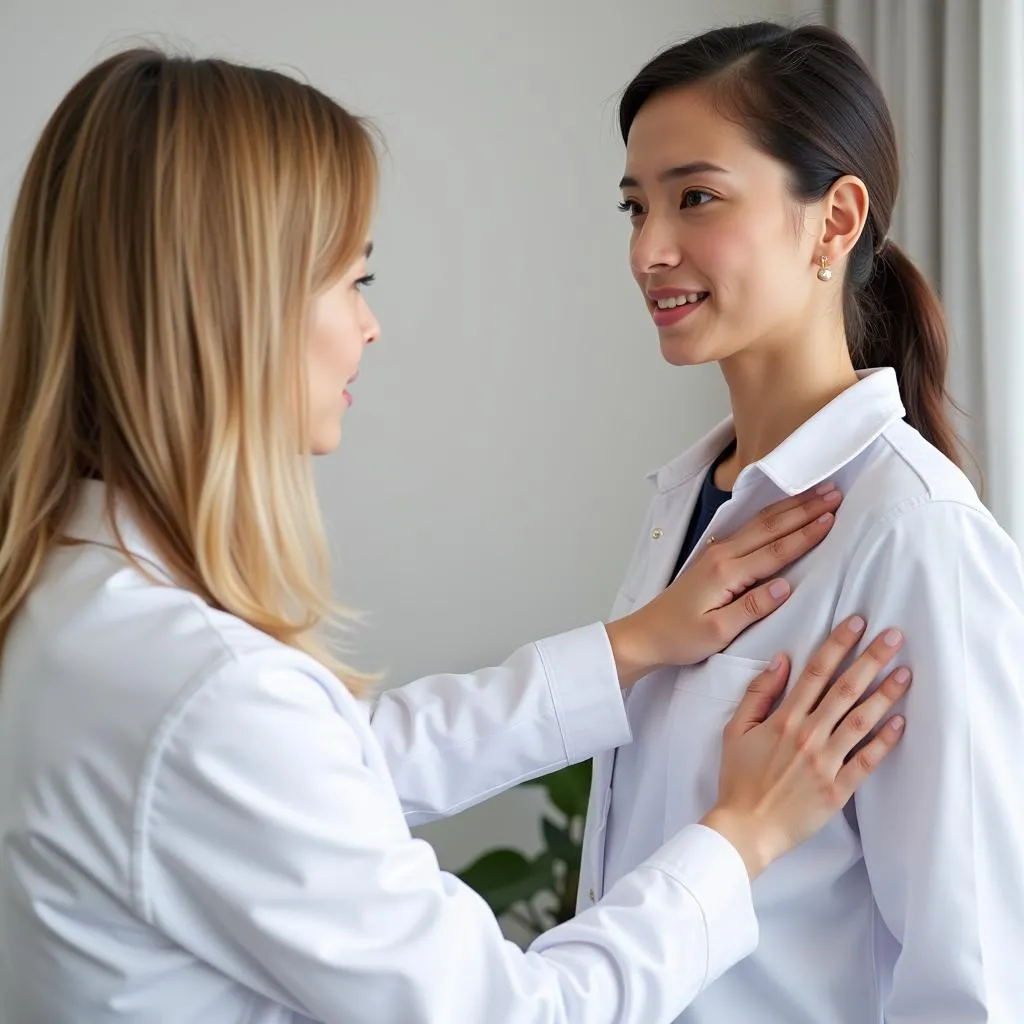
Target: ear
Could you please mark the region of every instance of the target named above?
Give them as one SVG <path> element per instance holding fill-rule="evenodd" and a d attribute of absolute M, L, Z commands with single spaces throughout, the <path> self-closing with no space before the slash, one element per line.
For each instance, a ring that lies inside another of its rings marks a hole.
<path fill-rule="evenodd" d="M 819 247 L 816 257 L 826 255 L 832 264 L 839 264 L 847 256 L 859 239 L 867 221 L 869 210 L 869 198 L 867 188 L 861 179 L 847 174 L 836 181 L 822 200 L 823 216 Z"/>

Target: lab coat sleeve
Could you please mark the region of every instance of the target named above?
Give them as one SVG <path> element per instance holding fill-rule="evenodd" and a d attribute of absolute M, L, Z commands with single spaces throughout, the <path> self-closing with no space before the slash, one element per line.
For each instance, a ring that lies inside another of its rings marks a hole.
<path fill-rule="evenodd" d="M 671 1021 L 699 991 L 755 945 L 756 933 L 749 887 L 740 857 L 724 839 L 699 825 L 684 831 L 612 890 L 602 903 L 544 935 L 525 953 L 504 938 L 482 898 L 439 868 L 429 844 L 411 837 L 370 732 L 313 678 L 300 671 L 235 666 L 199 688 L 156 742 L 137 819 L 136 912 L 177 945 L 253 991 L 324 1024 L 439 1024 L 654 1024 Z"/>
<path fill-rule="evenodd" d="M 630 732 L 606 628 L 599 623 L 522 647 L 500 666 L 464 675 L 433 675 L 380 694 L 372 713 L 372 727 L 387 759 L 392 778 L 410 826 L 455 814 L 516 784 L 553 771 L 630 741 Z"/>
<path fill-rule="evenodd" d="M 907 641 L 897 663 L 911 667 L 915 678 L 904 702 L 907 724 L 903 742 L 856 794 L 855 807 L 865 861 L 881 922 L 875 941 L 899 943 L 892 988 L 885 1005 L 886 1024 L 1017 1024 L 1024 1019 L 1024 866 L 1024 590 L 1019 552 L 986 512 L 951 501 L 914 504 L 878 527 L 857 555 L 837 608 L 836 621 L 856 612 L 868 618 L 869 636 L 890 625 L 902 629 Z"/>

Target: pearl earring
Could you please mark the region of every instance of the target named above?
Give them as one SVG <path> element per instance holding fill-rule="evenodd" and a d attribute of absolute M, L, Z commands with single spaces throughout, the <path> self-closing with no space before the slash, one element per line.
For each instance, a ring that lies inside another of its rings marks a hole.
<path fill-rule="evenodd" d="M 818 279 L 823 282 L 827 282 L 831 280 L 832 276 L 832 271 L 830 267 L 830 262 L 828 257 L 824 255 L 820 256 L 820 267 L 817 272 Z"/>

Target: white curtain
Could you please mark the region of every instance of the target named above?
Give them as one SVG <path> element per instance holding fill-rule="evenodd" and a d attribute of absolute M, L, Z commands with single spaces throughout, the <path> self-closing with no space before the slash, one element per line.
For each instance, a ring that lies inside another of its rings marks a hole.
<path fill-rule="evenodd" d="M 981 6 L 980 205 L 982 339 L 985 358 L 986 461 L 993 510 L 1020 545 L 1024 545 L 1024 309 L 1024 0 L 982 0 Z"/>
<path fill-rule="evenodd" d="M 951 329 L 950 391 L 966 414 L 957 424 L 979 464 L 986 502 L 1020 546 L 1024 546 L 1024 4 L 1024 0 L 830 0 L 825 19 L 857 47 L 878 77 L 891 107 L 901 146 L 903 181 L 891 235 L 906 248 L 942 296 Z"/>

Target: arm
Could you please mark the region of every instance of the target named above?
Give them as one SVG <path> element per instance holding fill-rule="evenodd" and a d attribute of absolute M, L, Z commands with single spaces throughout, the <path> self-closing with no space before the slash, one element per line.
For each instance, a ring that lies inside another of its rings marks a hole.
<path fill-rule="evenodd" d="M 605 627 L 597 624 L 522 647 L 501 666 L 466 675 L 437 675 L 382 693 L 372 713 L 372 727 L 383 750 L 410 826 L 456 813 L 518 783 L 585 759 L 597 752 L 631 741 L 614 659 Z"/>
<path fill-rule="evenodd" d="M 756 932 L 746 871 L 737 851 L 713 831 L 694 825 L 618 885 L 600 905 L 541 937 L 527 953 L 504 940 L 489 908 L 473 891 L 439 869 L 429 845 L 410 837 L 396 797 L 345 695 L 330 695 L 314 678 L 289 668 L 233 666 L 194 694 L 156 750 L 143 799 L 135 870 L 138 913 L 166 936 L 225 975 L 267 998 L 326 1024 L 433 1024 L 439 1020 L 475 1024 L 652 1024 L 671 1021 L 706 984 L 754 946 Z"/>
<path fill-rule="evenodd" d="M 832 526 L 831 512 L 841 501 L 837 492 L 787 499 L 768 508 L 741 530 L 700 554 L 682 576 L 646 606 L 605 626 L 596 624 L 523 647 L 500 666 L 467 675 L 436 675 L 384 693 L 375 705 L 371 720 L 410 825 L 454 814 L 527 779 L 553 771 L 629 741 L 630 736 L 620 691 L 659 666 L 695 663 L 728 645 L 741 631 L 782 605 L 789 593 L 788 586 L 777 580 L 758 586 L 822 540 Z"/>
<path fill-rule="evenodd" d="M 899 624 L 905 635 L 904 661 L 913 666 L 916 682 L 906 699 L 907 727 L 905 741 L 858 793 L 855 803 L 866 865 L 882 921 L 901 947 L 885 1012 L 886 1024 L 1016 1024 L 1024 1011 L 1024 973 L 1019 962 L 1024 945 L 1024 757 L 1021 752 L 1024 741 L 1024 588 L 1018 551 L 988 515 L 951 501 L 914 506 L 879 527 L 863 546 L 837 607 L 837 617 L 859 612 L 876 624 Z"/>

